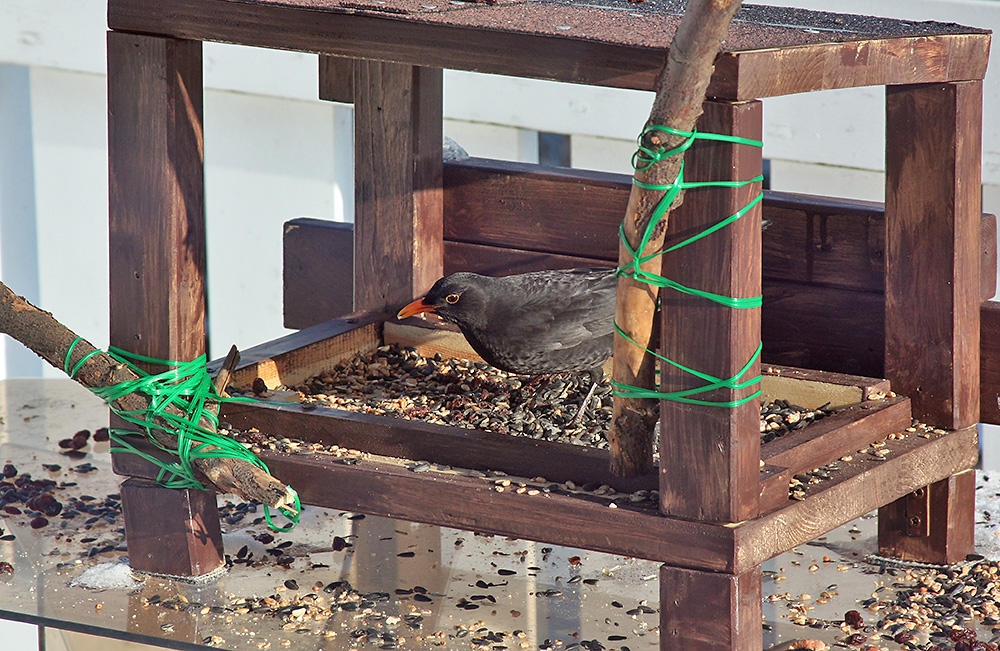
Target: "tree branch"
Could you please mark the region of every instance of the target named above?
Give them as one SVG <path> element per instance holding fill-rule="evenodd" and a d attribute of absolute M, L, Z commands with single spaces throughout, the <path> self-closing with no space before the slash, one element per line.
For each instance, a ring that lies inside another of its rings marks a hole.
<path fill-rule="evenodd" d="M 77 335 L 56 320 L 51 314 L 32 305 L 0 282 L 0 331 L 13 337 L 57 369 L 63 370 L 67 354 Z M 257 466 L 244 460 L 228 458 L 197 458 L 192 463 L 221 493 L 233 493 L 246 500 L 256 500 L 275 508 L 294 506 L 294 494 L 290 488 Z M 102 388 L 138 379 L 138 375 L 106 353 L 99 352 L 83 363 L 73 379 L 87 388 Z M 146 410 L 150 404 L 150 397 L 132 392 L 110 403 L 120 411 Z M 176 450 L 178 442 L 168 421 L 156 416 L 155 422 L 169 430 L 152 429 L 152 436 L 164 447 Z M 96 350 L 88 341 L 82 340 L 74 346 L 68 367 L 72 369 L 79 361 Z M 198 425 L 210 431 L 215 431 L 214 425 L 204 417 Z M 172 415 L 183 416 L 183 412 L 170 404 L 165 411 Z"/>
<path fill-rule="evenodd" d="M 729 25 L 740 4 L 740 0 L 690 0 L 669 50 L 665 66 L 657 80 L 656 94 L 647 124 L 668 127 L 686 132 L 693 131 L 700 115 L 717 54 L 728 32 Z M 614 380 L 619 383 L 644 388 L 654 389 L 656 358 L 645 350 L 655 347 L 657 287 L 620 275 L 617 288 L 616 323 L 638 346 L 616 335 L 614 350 Z M 659 417 L 658 400 L 616 396 L 609 438 L 612 471 L 624 477 L 652 472 L 652 448 L 653 430 Z M 654 209 L 666 192 L 633 185 L 623 225 L 625 238 L 632 249 L 637 249 L 651 219 Z M 635 172 L 635 180 L 648 185 L 669 185 L 677 179 L 683 157 L 682 153 Z M 652 150 L 673 149 L 684 143 L 684 137 L 653 129 L 643 137 L 643 146 Z M 640 256 L 662 250 L 669 210 L 655 227 L 653 236 Z M 662 259 L 658 256 L 641 265 L 641 270 L 660 276 Z M 619 249 L 619 266 L 633 262 L 623 243 Z M 684 198 L 680 193 L 670 208 L 676 208 Z"/>

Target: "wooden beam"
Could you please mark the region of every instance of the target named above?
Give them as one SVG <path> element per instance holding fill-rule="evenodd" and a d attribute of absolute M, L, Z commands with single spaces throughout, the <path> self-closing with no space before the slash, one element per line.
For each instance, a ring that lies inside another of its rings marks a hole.
<path fill-rule="evenodd" d="M 719 522 L 740 522 L 757 514 L 760 448 L 758 402 L 751 400 L 732 408 L 664 401 L 661 408 L 660 465 L 661 510 L 667 515 Z M 700 297 L 691 296 L 668 288 L 661 290 L 662 318 L 661 327 L 663 356 L 687 368 L 719 378 L 732 378 L 751 361 L 760 341 L 760 308 L 734 309 Z M 727 297 L 749 298 L 761 295 L 761 246 L 760 203 L 728 227 L 664 255 L 663 275 L 683 286 Z M 737 189 L 713 188 L 709 191 L 689 190 L 681 207 L 673 211 L 664 247 L 679 243 L 748 206 L 761 189 L 757 183 Z M 761 173 L 760 150 L 754 147 L 701 140 L 686 153 L 685 181 L 749 180 Z M 761 138 L 762 113 L 759 101 L 734 104 L 707 102 L 698 130 L 708 133 L 725 133 L 753 139 Z M 706 385 L 706 381 L 662 362 L 660 377 L 661 391 L 677 391 Z M 738 390 L 720 389 L 692 396 L 700 400 L 727 402 L 745 397 L 760 387 L 754 386 Z M 759 359 L 750 363 L 742 380 L 759 375 Z"/>
<path fill-rule="evenodd" d="M 979 422 L 979 363 L 980 255 L 982 82 L 971 81 L 948 84 L 911 85 L 887 87 L 886 200 L 887 245 L 886 258 L 886 375 L 896 391 L 913 399 L 914 417 L 936 426 L 955 430 Z"/>
<path fill-rule="evenodd" d="M 167 360 L 188 361 L 206 352 L 205 251 L 201 43 L 112 32 L 108 34 L 109 100 L 109 146 L 110 344 L 127 351 Z"/>
<path fill-rule="evenodd" d="M 319 55 L 319 98 L 323 100 L 352 104 L 354 100 L 354 69 L 356 60 L 352 58 L 326 55 Z"/>
<path fill-rule="evenodd" d="M 216 41 L 341 56 L 605 86 L 652 90 L 678 16 L 644 11 L 623 12 L 610 9 L 602 15 L 596 7 L 544 4 L 528 15 L 509 5 L 471 4 L 454 11 L 392 13 L 351 9 L 325 10 L 309 0 L 287 2 L 208 0 L 113 0 L 109 4 L 109 28 L 121 30 L 165 34 L 193 40 Z M 849 42 L 829 42 L 829 30 L 794 29 L 776 22 L 802 22 L 802 11 L 796 16 L 773 15 L 734 21 L 726 48 L 738 42 L 740 50 L 725 52 L 718 60 L 708 96 L 719 99 L 740 100 L 841 87 L 981 79 L 986 71 L 989 35 L 973 29 L 931 25 L 919 32 L 901 27 L 897 21 L 882 21 L 893 32 L 874 31 Z M 606 25 L 612 22 L 622 28 L 609 36 Z M 573 24 L 571 34 L 556 29 Z"/>
<path fill-rule="evenodd" d="M 393 310 L 423 293 L 443 274 L 442 211 L 442 70 L 360 60 L 355 64 L 355 189 L 354 304 L 358 310 Z"/>

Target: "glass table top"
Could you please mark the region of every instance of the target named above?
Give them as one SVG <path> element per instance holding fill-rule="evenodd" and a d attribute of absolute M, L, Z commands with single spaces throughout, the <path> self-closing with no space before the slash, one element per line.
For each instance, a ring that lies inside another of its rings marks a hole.
<path fill-rule="evenodd" d="M 270 532 L 260 509 L 220 495 L 225 551 L 232 564 L 218 576 L 197 583 L 140 574 L 130 579 L 118 488 L 121 478 L 111 472 L 107 442 L 94 442 L 92 434 L 82 448 L 72 451 L 74 435 L 83 429 L 93 433 L 108 423 L 104 403 L 69 380 L 7 380 L 0 383 L 0 457 L 8 482 L 27 493 L 50 492 L 62 510 L 45 501 L 33 504 L 52 513 L 43 527 L 19 502 L 4 505 L 0 516 L 0 568 L 0 618 L 178 649 L 209 647 L 233 649 L 513 649 L 655 650 L 659 648 L 659 566 L 656 562 L 306 506 L 299 526 L 289 533 Z M 831 644 L 844 637 L 843 616 L 880 587 L 900 581 L 898 571 L 867 563 L 865 557 L 876 550 L 874 517 L 864 517 L 764 564 L 764 647 L 789 639 L 812 638 Z M 862 608 L 867 621 L 878 617 Z"/>

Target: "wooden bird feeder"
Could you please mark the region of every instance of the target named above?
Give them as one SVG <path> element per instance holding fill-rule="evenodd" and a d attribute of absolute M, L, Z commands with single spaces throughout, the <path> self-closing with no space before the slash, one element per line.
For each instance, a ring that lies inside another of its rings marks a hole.
<path fill-rule="evenodd" d="M 387 455 L 526 476 L 660 490 L 660 511 L 613 507 L 585 495 L 500 493 L 483 480 L 433 472 L 418 473 L 372 459 L 348 466 L 331 457 L 264 454 L 268 466 L 312 504 L 641 557 L 661 562 L 661 649 L 699 651 L 761 649 L 761 562 L 877 508 L 881 553 L 907 559 L 951 564 L 972 551 L 975 464 L 982 387 L 985 419 L 1000 424 L 1000 312 L 980 304 L 995 291 L 996 222 L 980 210 L 982 91 L 990 38 L 987 31 L 954 25 L 748 6 L 737 16 L 716 65 L 699 130 L 761 139 L 765 97 L 867 85 L 886 85 L 886 204 L 772 193 L 736 224 L 664 258 L 665 275 L 685 285 L 728 296 L 764 296 L 764 308 L 736 311 L 663 292 L 664 355 L 719 377 L 733 376 L 761 341 L 766 379 L 849 396 L 837 415 L 762 446 L 754 401 L 731 410 L 664 403 L 659 474 L 627 479 L 611 477 L 605 451 L 370 415 L 284 406 L 229 406 L 224 418 L 235 425 Z M 463 269 L 499 275 L 546 267 L 615 264 L 629 177 L 480 159 L 442 163 L 442 67 L 650 91 L 680 18 L 682 3 L 536 1 L 429 5 L 422 0 L 110 0 L 108 46 L 110 138 L 111 345 L 166 359 L 191 359 L 205 351 L 205 232 L 202 147 L 202 41 L 212 41 L 320 53 L 320 97 L 355 104 L 356 217 L 353 232 L 311 220 L 296 221 L 285 236 L 316 297 L 321 276 L 350 285 L 354 315 L 329 321 L 331 307 L 294 299 L 286 305 L 286 324 L 301 331 L 245 351 L 233 383 L 296 384 L 346 358 L 394 340 L 463 356 L 454 332 L 404 326 L 387 317 L 442 275 Z M 214 502 L 153 485 L 150 468 L 132 455 L 116 455 L 116 471 L 134 477 L 123 484 L 130 556 L 136 568 L 171 574 L 195 574 L 222 563 Z M 760 149 L 700 142 L 687 153 L 688 179 L 753 179 L 762 169 Z M 671 218 L 668 245 L 741 208 L 760 188 L 693 192 Z M 937 431 L 888 440 L 883 460 L 858 455 L 798 500 L 788 499 L 788 479 L 907 429 L 915 418 Z M 337 274 L 303 247 L 345 246 L 354 261 Z M 286 296 L 296 296 L 296 282 L 286 276 Z M 985 369 L 980 381 L 980 327 Z M 762 235 L 760 218 L 774 222 Z"/>

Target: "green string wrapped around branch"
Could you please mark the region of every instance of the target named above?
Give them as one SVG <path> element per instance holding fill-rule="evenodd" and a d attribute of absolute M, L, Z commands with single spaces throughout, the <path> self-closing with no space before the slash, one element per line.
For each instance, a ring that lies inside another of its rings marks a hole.
<path fill-rule="evenodd" d="M 112 430 L 111 435 L 117 447 L 110 448 L 112 453 L 134 453 L 160 468 L 156 481 L 167 488 L 180 489 L 207 489 L 196 477 L 191 461 L 207 458 L 229 458 L 242 460 L 269 472 L 264 462 L 237 441 L 217 433 L 218 417 L 208 406 L 214 402 L 254 402 L 251 398 L 223 397 L 217 394 L 206 368 L 206 356 L 202 355 L 189 362 L 168 361 L 130 353 L 112 346 L 106 353 L 115 360 L 128 366 L 139 378 L 107 387 L 89 388 L 93 393 L 108 403 L 113 412 L 126 421 L 139 427 L 147 439 L 160 449 L 177 456 L 177 461 L 167 462 L 138 449 L 129 443 L 125 435 L 139 433 L 125 430 Z M 149 407 L 142 410 L 120 410 L 113 405 L 115 400 L 132 393 L 146 395 L 150 401 Z M 269 507 L 265 506 L 265 518 L 269 526 L 276 531 L 288 531 L 298 523 L 300 507 L 299 497 L 296 493 L 294 509 L 278 509 L 291 522 L 283 528 L 273 524 Z M 97 349 L 84 356 L 70 370 L 69 363 L 73 350 L 83 338 L 76 338 L 69 347 L 64 366 L 66 372 L 72 379 L 88 359 L 103 352 Z M 177 437 L 177 449 L 167 448 L 152 436 L 152 430 L 163 430 Z M 169 367 L 167 371 L 151 376 L 133 362 L 150 363 Z M 204 418 L 214 429 L 208 429 L 200 424 Z"/>
<path fill-rule="evenodd" d="M 763 193 L 759 193 L 745 206 L 735 213 L 685 240 L 666 249 L 645 255 L 641 255 L 652 239 L 655 229 L 683 190 L 712 187 L 741 188 L 763 180 L 763 175 L 744 181 L 715 181 L 689 182 L 684 180 L 684 163 L 682 160 L 676 180 L 668 185 L 648 184 L 633 178 L 633 184 L 644 189 L 664 192 L 654 211 L 638 245 L 634 250 L 629 244 L 622 224 L 619 231 L 621 241 L 632 260 L 618 268 L 617 274 L 651 285 L 706 299 L 734 309 L 748 309 L 762 307 L 762 296 L 748 297 L 728 297 L 685 286 L 665 277 L 643 271 L 640 265 L 656 257 L 676 250 L 720 230 L 745 215 L 762 200 Z M 760 389 L 750 395 L 735 401 L 710 401 L 689 397 L 722 388 L 737 390 L 759 384 L 760 376 L 740 381 L 760 356 L 761 348 L 759 344 L 757 349 L 742 369 L 731 378 L 721 379 L 684 366 L 648 349 L 643 349 L 676 368 L 707 382 L 704 386 L 673 392 L 665 392 L 632 386 L 613 381 L 614 395 L 633 398 L 662 399 L 687 403 L 730 408 L 743 404 L 760 396 Z M 760 147 L 764 146 L 761 141 L 729 135 L 687 132 L 659 125 L 648 125 L 637 138 L 638 148 L 632 158 L 632 166 L 638 172 L 646 171 L 662 160 L 684 152 L 697 140 L 711 140 Z M 679 146 L 669 150 L 662 147 L 654 150 L 642 145 L 643 139 L 651 131 L 659 131 L 686 138 Z M 642 347 L 630 337 L 615 323 L 615 329 L 618 334 L 635 345 Z"/>

